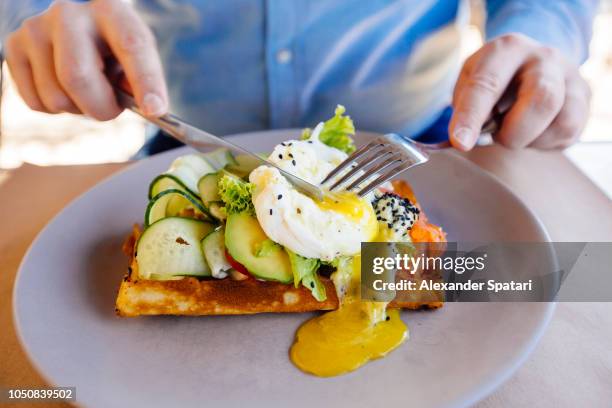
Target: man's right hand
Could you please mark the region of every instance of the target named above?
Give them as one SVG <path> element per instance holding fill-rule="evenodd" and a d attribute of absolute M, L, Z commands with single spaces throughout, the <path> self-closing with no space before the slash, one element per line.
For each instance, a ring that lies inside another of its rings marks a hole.
<path fill-rule="evenodd" d="M 105 75 L 105 59 L 113 56 L 123 70 L 140 108 L 149 116 L 159 116 L 167 112 L 167 91 L 161 64 L 153 34 L 131 6 L 121 0 L 94 0 L 83 3 L 56 1 L 43 13 L 25 20 L 18 30 L 10 34 L 6 42 L 6 60 L 19 92 L 30 108 L 39 111 L 51 113 L 67 112 L 81 113 L 100 120 L 110 120 L 122 112 L 117 103 L 111 84 Z"/>

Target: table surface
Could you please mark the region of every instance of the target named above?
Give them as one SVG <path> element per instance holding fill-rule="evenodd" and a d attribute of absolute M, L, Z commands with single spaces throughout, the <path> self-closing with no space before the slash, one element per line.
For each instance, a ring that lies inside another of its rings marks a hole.
<path fill-rule="evenodd" d="M 557 407 L 590 406 L 611 406 L 612 396 L 612 303 L 560 303 L 548 329 L 534 352 L 513 377 L 487 398 L 479 403 L 479 407 L 520 406 Z M 16 337 L 12 317 L 12 292 L 15 275 L 23 255 L 36 235 L 48 221 L 70 201 L 102 179 L 128 165 L 119 164 L 39 167 L 27 164 L 17 169 L 0 173 L 0 266 L 0 325 L 3 333 L 0 337 L 0 386 L 43 387 L 45 383 L 29 362 Z M 536 212 L 545 225 L 554 241 L 612 241 L 612 202 L 560 152 L 544 152 L 531 150 L 513 151 L 497 146 L 488 146 L 463 155 L 467 159 L 494 174 L 507 185 Z"/>

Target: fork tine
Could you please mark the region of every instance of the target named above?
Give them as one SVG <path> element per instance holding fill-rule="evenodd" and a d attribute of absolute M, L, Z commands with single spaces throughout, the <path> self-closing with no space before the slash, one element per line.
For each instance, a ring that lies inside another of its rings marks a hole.
<path fill-rule="evenodd" d="M 375 167 L 371 169 L 366 173 L 362 175 L 350 184 L 346 189 L 351 190 L 355 188 L 376 174 L 395 163 L 401 163 L 401 153 L 397 152 L 391 156 L 381 163 L 380 163 Z"/>
<path fill-rule="evenodd" d="M 330 190 L 336 189 L 352 178 L 360 171 L 364 171 L 378 162 L 390 154 L 394 156 L 393 150 L 383 149 L 370 149 L 369 154 L 364 155 L 351 170 L 346 173 L 331 186 Z"/>
<path fill-rule="evenodd" d="M 372 148 L 379 146 L 383 146 L 383 143 L 375 140 L 363 146 L 358 149 L 351 155 L 330 172 L 321 183 L 321 185 L 327 183 L 333 177 L 350 165 L 359 158 Z"/>
<path fill-rule="evenodd" d="M 367 194 L 372 190 L 404 171 L 415 165 L 415 163 L 410 163 L 400 162 L 399 165 L 389 169 L 388 171 L 377 178 L 357 193 L 359 196 L 363 196 Z"/>

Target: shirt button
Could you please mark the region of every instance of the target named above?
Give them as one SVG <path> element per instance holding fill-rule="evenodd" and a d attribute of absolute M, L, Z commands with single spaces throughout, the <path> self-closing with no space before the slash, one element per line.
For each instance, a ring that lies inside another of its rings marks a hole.
<path fill-rule="evenodd" d="M 292 53 L 290 50 L 286 49 L 282 49 L 277 52 L 276 57 L 277 62 L 281 64 L 285 64 L 291 61 L 292 57 Z"/>

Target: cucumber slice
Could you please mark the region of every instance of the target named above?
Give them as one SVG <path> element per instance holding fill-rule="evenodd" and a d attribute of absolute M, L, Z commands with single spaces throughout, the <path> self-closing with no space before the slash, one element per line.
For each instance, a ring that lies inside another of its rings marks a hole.
<path fill-rule="evenodd" d="M 178 157 L 172 163 L 168 171 L 154 179 L 149 186 L 149 200 L 161 192 L 170 189 L 177 189 L 186 191 L 198 197 L 198 182 L 204 175 L 218 171 L 227 165 L 236 165 L 237 163 L 232 154 L 228 149 L 221 148 L 205 154 L 190 154 Z"/>
<path fill-rule="evenodd" d="M 177 189 L 186 191 L 197 197 L 198 193 L 197 182 L 205 174 L 216 171 L 200 154 L 190 154 L 181 156 L 174 160 L 167 172 L 156 177 L 151 183 L 149 187 L 149 200 L 165 190 L 172 189 Z"/>
<path fill-rule="evenodd" d="M 148 198 L 151 199 L 160 193 L 167 190 L 174 189 L 184 191 L 196 196 L 197 194 L 189 190 L 181 180 L 174 175 L 170 174 L 161 174 L 152 181 L 149 186 Z"/>
<path fill-rule="evenodd" d="M 211 276 L 211 271 L 206 262 L 200 244 L 201 240 L 215 228 L 211 223 L 187 218 L 173 217 L 167 217 L 159 220 L 146 228 L 137 243 L 136 256 L 138 267 L 139 277 L 145 279 L 151 279 L 162 276 L 166 279 L 170 276 L 197 276 L 202 277 Z"/>
<path fill-rule="evenodd" d="M 198 182 L 198 191 L 204 205 L 208 206 L 210 202 L 215 201 L 220 201 L 221 197 L 219 196 L 218 187 L 218 183 L 223 174 L 220 170 L 219 172 L 211 173 L 204 175 Z"/>
<path fill-rule="evenodd" d="M 260 161 L 253 157 L 248 155 L 237 155 L 233 163 L 228 164 L 225 168 L 227 171 L 242 178 L 246 177 L 256 168 L 261 165 Z M 261 155 L 264 159 L 268 156 L 264 155 Z"/>
<path fill-rule="evenodd" d="M 231 152 L 231 151 L 225 148 L 220 148 L 213 151 L 205 153 L 202 156 L 215 170 L 219 170 L 223 168 L 228 165 L 237 165 L 238 163 Z"/>
<path fill-rule="evenodd" d="M 205 160 L 203 156 L 199 154 L 189 154 L 178 157 L 174 160 L 167 173 L 173 175 L 179 179 L 191 192 L 195 192 L 197 195 L 197 184 L 200 178 L 204 175 L 216 171 L 207 160 Z"/>
<path fill-rule="evenodd" d="M 227 217 L 224 208 L 224 204 L 221 200 L 218 189 L 218 181 L 224 174 L 223 170 L 218 172 L 208 174 L 202 177 L 198 183 L 198 188 L 204 204 L 207 208 L 209 213 L 215 218 L 219 220 L 223 220 Z"/>
<path fill-rule="evenodd" d="M 263 242 L 268 239 L 258 222 L 256 218 L 246 213 L 241 213 L 237 214 L 230 214 L 227 219 L 225 230 L 225 242 L 226 248 L 231 256 L 247 268 L 250 273 L 261 279 L 279 281 L 285 283 L 289 283 L 293 282 L 293 275 L 289 258 L 287 254 L 281 246 L 277 246 L 263 253 L 258 250 Z"/>
<path fill-rule="evenodd" d="M 210 268 L 213 277 L 221 279 L 227 277 L 228 272 L 231 268 L 231 266 L 227 260 L 225 254 L 224 230 L 222 227 L 208 234 L 202 241 L 202 248 L 206 261 Z"/>
<path fill-rule="evenodd" d="M 211 217 L 208 211 L 199 199 L 184 191 L 176 189 L 170 189 L 161 192 L 151 199 L 147 207 L 145 214 L 145 227 L 163 218 L 184 214 L 184 210 L 191 210 L 195 213 L 195 218 L 211 221 Z"/>
<path fill-rule="evenodd" d="M 209 205 L 208 209 L 211 215 L 217 219 L 218 220 L 225 220 L 227 217 L 227 215 L 224 204 L 222 201 L 213 201 L 215 202 L 210 202 Z"/>

